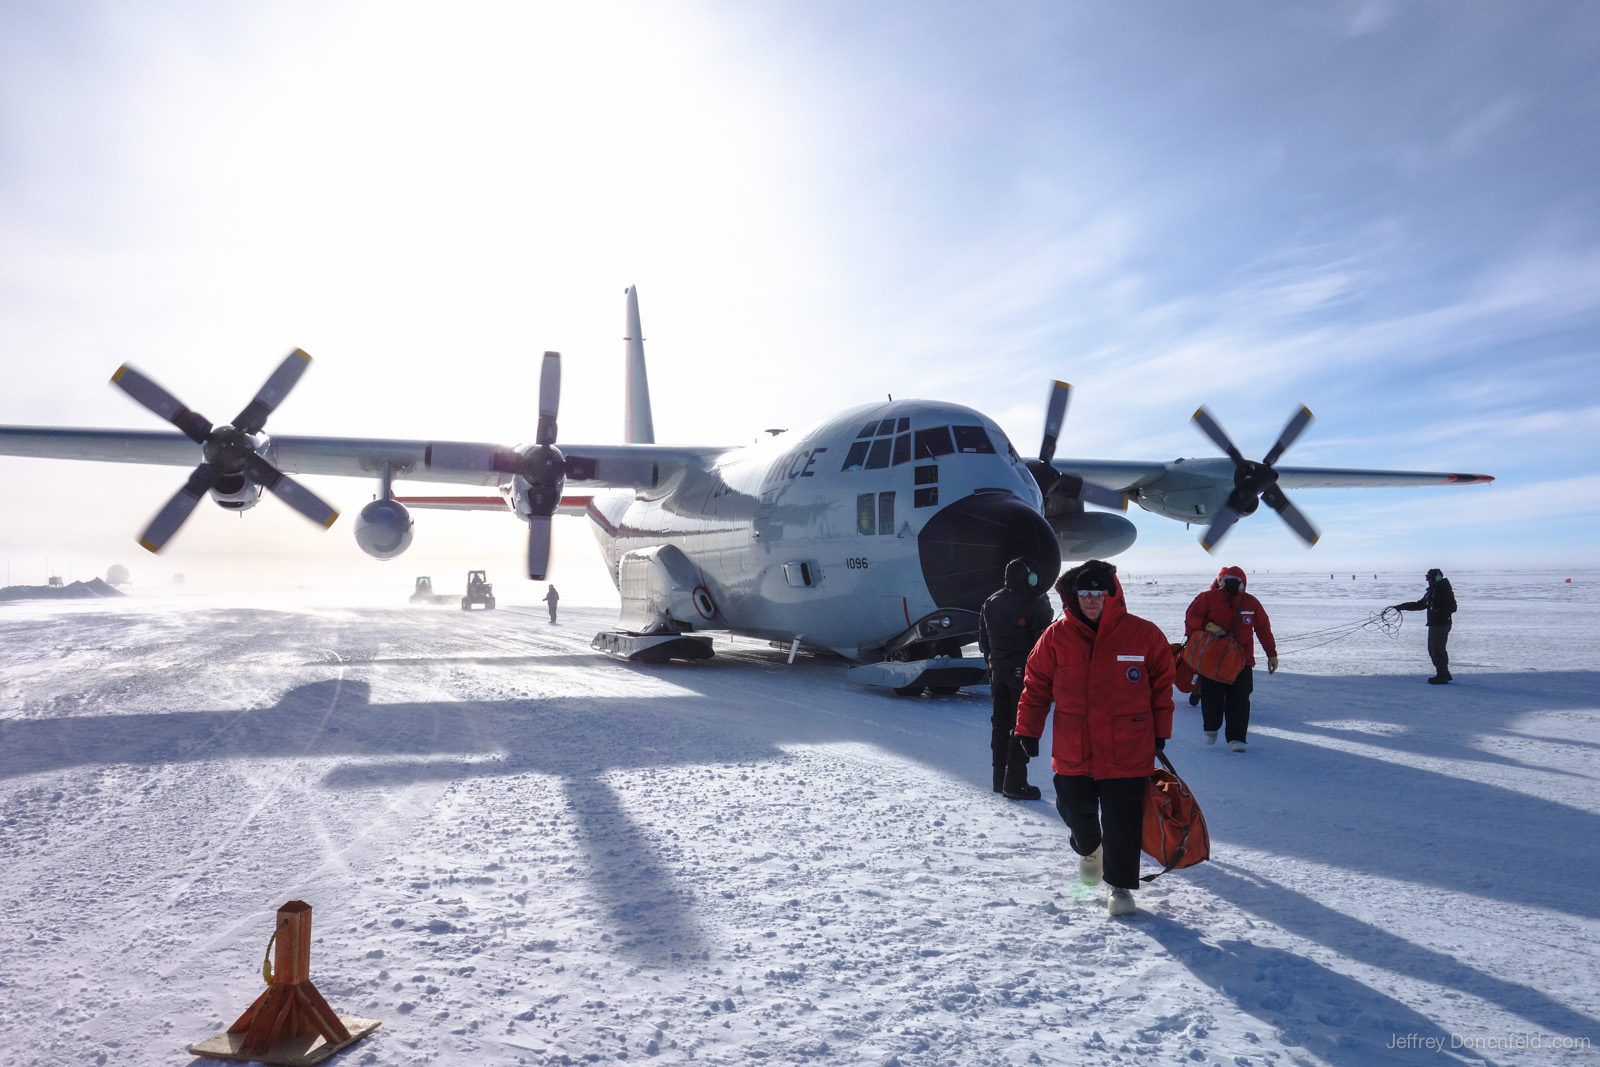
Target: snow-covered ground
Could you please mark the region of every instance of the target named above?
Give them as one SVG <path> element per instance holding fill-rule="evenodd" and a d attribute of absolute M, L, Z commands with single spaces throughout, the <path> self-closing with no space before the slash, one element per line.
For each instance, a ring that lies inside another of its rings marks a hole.
<path fill-rule="evenodd" d="M 539 609 L 232 607 L 197 599 L 1 605 L 0 622 L 0 1060 L 7 1064 L 168 1064 L 228 1024 L 256 997 L 274 910 L 293 897 L 314 905 L 313 980 L 338 1012 L 382 1019 L 384 1028 L 334 1061 L 359 1064 L 733 1063 L 1361 1065 L 1466 1060 L 1512 1065 L 1600 1061 L 1600 722 L 1600 574 L 1452 574 L 1462 607 L 1452 641 L 1454 685 L 1428 687 L 1423 619 L 1409 614 L 1397 637 L 1366 629 L 1331 643 L 1295 635 L 1357 626 L 1377 607 L 1421 595 L 1421 575 L 1251 575 L 1281 638 L 1283 670 L 1258 679 L 1250 752 L 1200 745 L 1198 712 L 1180 701 L 1171 756 L 1206 807 L 1214 859 L 1140 890 L 1135 918 L 1107 919 L 1100 891 L 1078 885 L 1064 827 L 1048 802 L 1009 803 L 989 792 L 987 692 L 908 700 L 850 686 L 837 659 L 784 656 L 753 642 L 718 639 L 714 661 L 649 669 L 602 659 L 587 644 L 615 611 L 567 607 L 554 627 Z M 1176 635 L 1198 577 L 1129 576 L 1131 606 Z"/>

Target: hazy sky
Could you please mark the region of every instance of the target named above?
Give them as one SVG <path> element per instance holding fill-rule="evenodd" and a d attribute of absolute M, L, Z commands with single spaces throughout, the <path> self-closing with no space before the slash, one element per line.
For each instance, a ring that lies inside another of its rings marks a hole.
<path fill-rule="evenodd" d="M 1076 388 L 1059 454 L 1148 460 L 1213 454 L 1188 417 L 1204 401 L 1249 455 L 1261 456 L 1298 402 L 1319 417 L 1285 462 L 1491 472 L 1489 488 L 1298 492 L 1325 538 L 1308 554 L 1266 510 L 1234 529 L 1222 560 L 1260 569 L 1599 565 L 1600 478 L 1600 21 L 1588 3 L 1473 4 L 806 3 L 317 4 L 4 3 L 0 14 L 0 423 L 159 427 L 106 379 L 127 359 L 217 422 L 231 417 L 292 346 L 317 362 L 268 427 L 276 432 L 525 441 L 532 438 L 539 352 L 564 352 L 563 440 L 620 440 L 623 287 L 639 285 L 659 441 L 733 444 L 889 394 L 962 400 L 994 416 L 1025 452 L 1037 448 L 1048 381 L 1062 377 Z M 18 581 L 42 581 L 45 559 L 84 578 L 123 561 L 145 582 L 226 569 L 270 585 L 335 572 L 409 588 L 411 575 L 475 565 L 515 583 L 525 535 L 509 516 L 421 514 L 412 552 L 387 564 L 360 555 L 344 520 L 324 535 L 271 499 L 241 519 L 205 505 L 158 560 L 133 539 L 185 475 L 180 470 L 0 458 L 0 547 Z M 1190 529 L 1135 509 L 1141 541 L 1118 561 L 1126 570 L 1211 567 Z M 577 520 L 558 523 L 557 583 L 607 585 L 588 533 Z M 340 478 L 311 483 L 352 517 L 373 487 Z"/>

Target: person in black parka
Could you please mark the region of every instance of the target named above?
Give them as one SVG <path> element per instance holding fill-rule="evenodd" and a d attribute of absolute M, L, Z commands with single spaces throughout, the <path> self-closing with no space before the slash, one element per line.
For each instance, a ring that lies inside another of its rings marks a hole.
<path fill-rule="evenodd" d="M 979 612 L 979 646 L 990 667 L 992 706 L 991 748 L 994 792 L 1004 792 L 1009 799 L 1039 799 L 1039 787 L 1027 784 L 1025 771 L 1019 782 L 1013 775 L 1012 790 L 1005 790 L 1005 774 L 1009 747 L 1022 688 L 1026 661 L 1036 642 L 1053 621 L 1053 613 L 1046 596 L 1050 586 L 1042 580 L 1033 564 L 1023 557 L 1007 563 L 1004 587 L 986 600 Z"/>
<path fill-rule="evenodd" d="M 1440 569 L 1434 568 L 1426 573 L 1427 590 L 1418 601 L 1394 605 L 1395 610 L 1406 611 L 1425 610 L 1428 630 L 1428 651 L 1436 672 L 1434 676 L 1427 679 L 1430 684 L 1446 684 L 1453 680 L 1448 668 L 1447 644 L 1457 604 L 1450 581 L 1444 577 Z"/>

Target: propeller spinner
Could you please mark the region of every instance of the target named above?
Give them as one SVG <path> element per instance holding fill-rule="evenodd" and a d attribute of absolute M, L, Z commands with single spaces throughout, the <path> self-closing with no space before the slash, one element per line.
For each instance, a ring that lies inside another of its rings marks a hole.
<path fill-rule="evenodd" d="M 214 488 L 252 483 L 276 495 L 290 507 L 327 529 L 338 517 L 339 512 L 273 466 L 260 453 L 260 433 L 267 418 L 302 376 L 312 358 L 300 349 L 293 350 L 231 424 L 213 426 L 203 415 L 189 409 L 157 383 L 125 363 L 110 380 L 136 401 L 178 428 L 202 447 L 202 459 L 185 484 L 154 517 L 139 539 L 140 545 L 153 553 L 160 551 L 183 524 L 206 493 Z"/>
<path fill-rule="evenodd" d="M 1231 458 L 1235 465 L 1234 487 L 1223 506 L 1199 540 L 1207 552 L 1214 551 L 1228 531 L 1242 516 L 1252 514 L 1262 501 L 1277 512 L 1289 528 L 1310 548 L 1321 536 L 1308 519 L 1288 498 L 1278 484 L 1278 474 L 1273 465 L 1307 428 L 1315 416 L 1303 404 L 1289 420 L 1273 446 L 1260 463 L 1248 460 L 1239 451 L 1217 421 L 1203 405 L 1191 418 L 1202 432 Z"/>

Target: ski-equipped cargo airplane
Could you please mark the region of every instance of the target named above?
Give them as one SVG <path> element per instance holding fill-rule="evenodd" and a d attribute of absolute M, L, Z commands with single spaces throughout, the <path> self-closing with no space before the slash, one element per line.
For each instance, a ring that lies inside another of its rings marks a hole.
<path fill-rule="evenodd" d="M 983 663 L 960 655 L 976 634 L 978 607 L 1001 583 L 1006 562 L 1026 556 L 1046 575 L 1056 575 L 1063 559 L 1107 558 L 1133 545 L 1137 528 L 1120 513 L 1086 510 L 1086 503 L 1126 510 L 1127 502 L 1184 523 L 1207 523 L 1201 544 L 1212 550 L 1233 524 L 1265 502 L 1309 546 L 1319 534 L 1283 492 L 1287 488 L 1444 485 L 1492 481 L 1488 475 L 1276 466 L 1313 417 L 1302 406 L 1260 463 L 1246 459 L 1204 407 L 1193 421 L 1227 456 L 1159 462 L 1062 459 L 1054 455 L 1070 392 L 1065 382 L 1051 384 L 1038 458 L 1024 459 L 995 422 L 969 407 L 937 401 L 892 400 L 843 411 L 810 428 L 739 447 L 687 447 L 655 444 L 636 291 L 626 295 L 626 443 L 609 445 L 557 444 L 560 354 L 544 353 L 535 443 L 514 447 L 486 443 L 267 435 L 263 424 L 307 368 L 310 356 L 295 349 L 231 424 L 213 425 L 149 378 L 125 364 L 111 381 L 182 432 L 0 427 L 0 454 L 197 467 L 138 539 L 150 551 L 160 551 L 206 494 L 224 508 L 245 511 L 267 491 L 324 528 L 339 514 L 288 473 L 376 478 L 381 491 L 357 516 L 354 535 L 364 553 L 385 560 L 404 553 L 414 534 L 409 508 L 510 511 L 528 523 L 528 576 L 546 577 L 553 514 L 586 514 L 622 600 L 618 629 L 595 636 L 595 648 L 643 660 L 710 656 L 709 629 L 768 639 L 782 646 L 830 650 L 854 662 L 853 676 L 906 691 L 953 689 L 982 679 Z M 495 496 L 395 497 L 396 479 L 495 488 Z"/>

